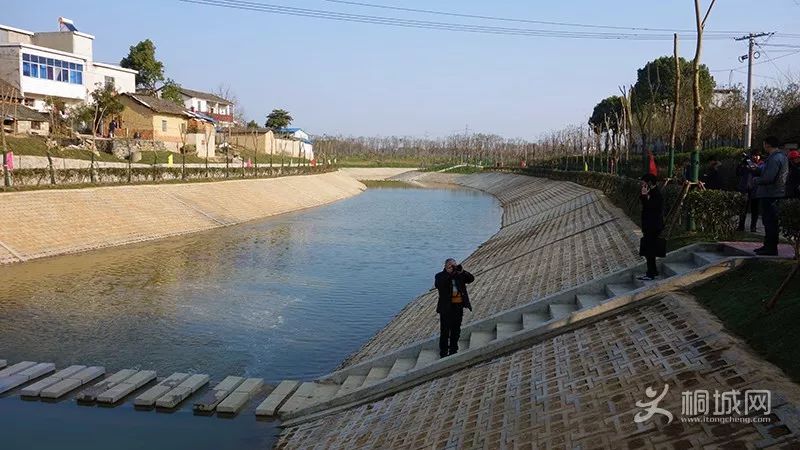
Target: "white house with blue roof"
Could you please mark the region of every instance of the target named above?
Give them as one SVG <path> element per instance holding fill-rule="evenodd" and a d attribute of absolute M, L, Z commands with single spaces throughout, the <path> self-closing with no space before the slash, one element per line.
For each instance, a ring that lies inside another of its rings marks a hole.
<path fill-rule="evenodd" d="M 309 134 L 300 128 L 283 128 L 278 130 L 278 133 L 292 138 L 299 141 L 299 154 L 294 156 L 303 157 L 306 159 L 310 160 L 314 159 L 313 142 L 310 138 Z"/>

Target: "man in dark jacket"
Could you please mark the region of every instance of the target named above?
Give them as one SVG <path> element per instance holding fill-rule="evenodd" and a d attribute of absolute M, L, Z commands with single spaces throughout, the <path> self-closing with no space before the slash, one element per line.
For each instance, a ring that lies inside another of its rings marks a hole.
<path fill-rule="evenodd" d="M 664 228 L 663 205 L 663 199 L 658 184 L 656 176 L 648 173 L 641 178 L 641 193 L 640 197 L 642 206 L 641 219 L 641 227 L 643 234 L 640 244 L 640 256 L 645 256 L 647 263 L 647 273 L 637 279 L 644 281 L 653 281 L 659 274 L 656 263 L 656 257 L 663 257 L 665 252 L 664 241 L 659 237 Z"/>
<path fill-rule="evenodd" d="M 764 149 L 769 155 L 759 176 L 753 179 L 753 183 L 757 187 L 756 196 L 759 200 L 761 211 L 762 220 L 765 230 L 764 245 L 754 252 L 759 255 L 772 256 L 778 254 L 779 232 L 778 220 L 779 208 L 779 202 L 785 195 L 786 181 L 788 173 L 788 160 L 785 154 L 778 148 L 780 142 L 774 137 L 767 137 L 764 141 Z"/>
<path fill-rule="evenodd" d="M 458 348 L 458 343 L 464 307 L 472 311 L 466 285 L 474 281 L 474 276 L 465 270 L 453 258 L 445 260 L 444 270 L 435 275 L 435 286 L 439 294 L 436 312 L 440 315 L 440 328 L 441 332 L 439 344 L 441 357 L 457 354 Z"/>

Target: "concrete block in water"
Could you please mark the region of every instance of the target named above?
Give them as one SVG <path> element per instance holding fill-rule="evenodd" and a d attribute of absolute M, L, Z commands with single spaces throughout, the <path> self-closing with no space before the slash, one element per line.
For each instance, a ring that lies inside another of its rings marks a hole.
<path fill-rule="evenodd" d="M 115 386 L 124 380 L 138 372 L 133 369 L 122 369 L 106 379 L 99 382 L 93 386 L 86 389 L 76 396 L 76 400 L 90 402 L 96 400 L 97 396 Z"/>
<path fill-rule="evenodd" d="M 41 397 L 46 398 L 56 399 L 73 390 L 101 376 L 105 373 L 105 369 L 103 367 L 94 366 L 85 368 L 62 380 L 50 386 L 43 389 L 40 394 Z"/>
<path fill-rule="evenodd" d="M 2 369 L 6 367 L 7 365 L 7 361 L 2 359 L 0 359 L 0 369 Z"/>
<path fill-rule="evenodd" d="M 44 379 L 30 385 L 21 390 L 21 396 L 32 397 L 39 396 L 42 390 L 53 385 L 78 372 L 84 369 L 87 366 L 78 365 L 74 365 L 61 370 L 50 376 Z"/>
<path fill-rule="evenodd" d="M 97 395 L 97 401 L 105 403 L 115 403 L 123 398 L 156 378 L 156 372 L 149 370 L 135 372 L 134 374 Z"/>
<path fill-rule="evenodd" d="M 212 388 L 213 389 L 201 398 L 194 402 L 193 408 L 195 411 L 212 412 L 222 400 L 226 398 L 230 393 L 244 381 L 244 377 L 232 376 L 228 376 L 221 382 Z"/>
<path fill-rule="evenodd" d="M 137 406 L 153 406 L 158 399 L 168 392 L 176 387 L 190 376 L 185 373 L 174 373 L 146 391 L 134 400 L 134 404 Z"/>
<path fill-rule="evenodd" d="M 24 361 L 15 364 L 4 369 L 0 370 L 0 378 L 6 376 L 13 375 L 23 370 L 33 367 L 37 363 L 29 361 Z"/>
<path fill-rule="evenodd" d="M 289 380 L 283 380 L 256 409 L 256 416 L 274 416 L 281 405 L 295 390 L 301 384 L 297 381 Z"/>
<path fill-rule="evenodd" d="M 248 378 L 239 386 L 226 398 L 218 405 L 217 410 L 222 413 L 237 413 L 244 405 L 247 401 L 251 399 L 254 395 L 260 391 L 263 386 L 263 379 L 259 378 Z"/>
<path fill-rule="evenodd" d="M 164 408 L 173 408 L 209 382 L 209 376 L 205 374 L 194 374 L 189 377 L 172 389 L 156 400 L 156 406 Z"/>

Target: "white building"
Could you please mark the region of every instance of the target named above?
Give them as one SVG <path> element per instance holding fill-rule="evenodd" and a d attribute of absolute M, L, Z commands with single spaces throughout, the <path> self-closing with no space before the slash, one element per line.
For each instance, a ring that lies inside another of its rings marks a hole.
<path fill-rule="evenodd" d="M 208 115 L 212 118 L 222 127 L 230 127 L 234 125 L 234 105 L 229 101 L 219 96 L 209 93 L 187 89 L 181 87 L 180 90 L 184 103 L 185 108 L 191 111 Z"/>
<path fill-rule="evenodd" d="M 299 142 L 299 156 L 309 160 L 314 159 L 313 143 L 310 138 L 309 134 L 300 128 L 283 128 L 277 131 L 280 134 L 288 136 Z"/>
<path fill-rule="evenodd" d="M 70 106 L 89 101 L 91 92 L 107 84 L 113 84 L 119 93 L 135 92 L 135 79 L 136 71 L 94 61 L 93 56 L 93 46 L 94 36 L 77 31 L 71 24 L 66 30 L 51 32 L 33 32 L 0 25 L 0 78 L 6 81 L 21 93 L 25 105 L 40 111 L 47 111 L 46 102 L 48 98 L 55 98 L 63 101 Z"/>

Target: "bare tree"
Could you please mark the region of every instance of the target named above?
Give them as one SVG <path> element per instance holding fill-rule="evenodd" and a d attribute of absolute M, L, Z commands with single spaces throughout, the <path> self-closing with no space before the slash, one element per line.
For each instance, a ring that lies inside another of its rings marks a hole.
<path fill-rule="evenodd" d="M 692 181 L 697 182 L 699 174 L 699 154 L 701 145 L 702 133 L 703 106 L 701 99 L 700 76 L 700 62 L 702 51 L 702 42 L 704 29 L 712 9 L 715 4 L 716 0 L 712 0 L 704 16 L 701 16 L 701 0 L 695 0 L 695 7 L 696 29 L 697 36 L 695 56 L 693 62 L 693 90 L 694 112 L 694 124 L 692 140 L 692 146 L 693 150 L 692 159 Z"/>

